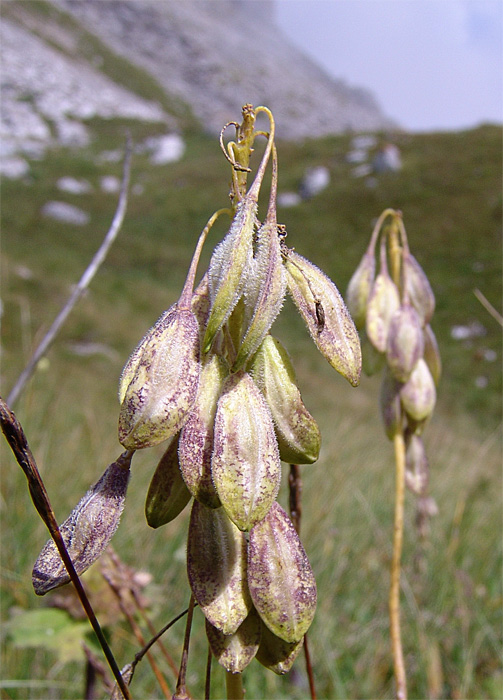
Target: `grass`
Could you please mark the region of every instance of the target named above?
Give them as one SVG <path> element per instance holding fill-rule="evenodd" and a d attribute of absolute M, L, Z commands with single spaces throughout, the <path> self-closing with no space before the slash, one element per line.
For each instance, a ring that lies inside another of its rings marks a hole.
<path fill-rule="evenodd" d="M 288 244 L 330 273 L 342 292 L 365 248 L 374 218 L 388 205 L 402 210 L 412 250 L 424 267 L 438 298 L 434 325 L 445 365 L 437 410 L 425 435 L 431 467 L 431 490 L 439 507 L 425 551 L 419 552 L 414 523 L 414 499 L 407 495 L 403 590 L 403 631 L 411 698 L 500 698 L 502 693 L 501 653 L 501 330 L 472 294 L 477 286 L 498 309 L 501 292 L 501 129 L 487 126 L 470 132 L 399 136 L 404 166 L 400 174 L 381 177 L 373 188 L 350 176 L 350 166 L 345 162 L 350 136 L 308 141 L 301 145 L 279 144 L 280 190 L 296 188 L 305 167 L 323 162 L 331 167 L 332 181 L 328 189 L 312 201 L 278 212 L 289 231 Z M 143 155 L 135 157 L 132 182 L 143 186 L 143 194 L 131 196 L 125 225 L 106 262 L 16 406 L 37 459 L 60 522 L 121 449 L 116 439 L 118 377 L 125 360 L 143 333 L 178 296 L 197 236 L 212 211 L 226 204 L 229 172 L 215 140 L 192 132 L 188 137 L 185 158 L 179 163 L 154 169 Z M 319 698 L 388 697 L 393 693 L 387 624 L 387 595 L 392 516 L 393 470 L 392 446 L 383 435 L 377 411 L 378 378 L 364 378 L 359 389 L 351 389 L 317 354 L 290 303 L 274 328 L 291 352 L 306 405 L 319 421 L 324 443 L 319 463 L 304 468 L 303 539 L 319 585 L 319 606 L 310 636 Z M 107 230 L 115 207 L 115 196 L 100 192 L 98 179 L 105 174 L 120 175 L 120 165 L 99 163 L 99 152 L 120 146 L 127 127 L 137 141 L 158 131 L 159 125 L 93 121 L 94 143 L 84 151 L 55 150 L 33 164 L 30 179 L 2 183 L 2 294 L 4 305 L 2 337 L 2 392 L 5 396 Z M 184 556 L 188 512 L 158 531 L 149 530 L 143 515 L 144 498 L 161 450 L 153 448 L 135 456 L 126 511 L 113 545 L 127 564 L 152 572 L 153 584 L 147 589 L 152 615 L 159 627 L 184 608 L 188 600 Z M 31 592 L 31 567 L 47 536 L 32 507 L 23 477 L 3 442 L 0 446 L 2 540 L 1 609 L 4 622 L 17 610 L 45 605 Z M 81 698 L 82 662 L 61 665 L 53 652 L 17 649 L 3 637 L 1 698 Z M 307 694 L 301 660 L 290 675 L 280 679 L 254 662 L 245 673 L 246 697 L 305 698 Z M 64 199 L 91 212 L 90 225 L 76 229 L 42 218 L 39 210 L 48 199 Z M 196 610 L 188 684 L 194 697 L 201 697 L 206 652 L 201 614 Z M 112 641 L 120 666 L 130 660 L 137 648 L 125 624 L 115 626 Z M 58 192 L 56 182 L 63 174 L 87 178 L 95 188 L 90 195 L 74 196 Z M 160 697 L 151 671 L 144 661 L 133 683 L 134 697 Z M 487 335 L 464 343 L 451 338 L 451 326 L 475 321 L 483 324 Z M 100 342 L 115 351 L 109 356 L 76 357 L 70 348 L 73 341 Z M 183 622 L 165 637 L 172 655 L 177 659 L 183 637 Z M 224 676 L 214 666 L 214 698 L 224 696 Z M 209 241 L 214 244 L 226 229 L 221 221 Z M 498 353 L 495 363 L 483 359 L 488 348 Z M 476 387 L 477 376 L 486 376 L 486 388 Z M 286 482 L 279 498 L 286 506 Z"/>

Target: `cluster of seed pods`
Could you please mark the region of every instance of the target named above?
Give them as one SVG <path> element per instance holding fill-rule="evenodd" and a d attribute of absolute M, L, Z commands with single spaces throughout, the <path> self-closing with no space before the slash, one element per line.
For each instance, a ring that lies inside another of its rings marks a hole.
<path fill-rule="evenodd" d="M 391 441 L 397 432 L 403 432 L 406 446 L 406 482 L 410 489 L 419 496 L 426 495 L 428 484 L 428 463 L 422 438 L 424 428 L 433 411 L 436 400 L 436 390 L 441 372 L 441 362 L 436 339 L 430 324 L 435 308 L 435 299 L 429 282 L 421 266 L 410 252 L 401 213 L 387 209 L 378 220 L 371 237 L 370 244 L 349 283 L 346 298 L 348 308 L 362 337 L 364 371 L 370 375 L 383 368 L 380 398 L 381 413 L 386 434 Z M 376 250 L 380 233 L 379 266 L 376 276 Z M 392 223 L 388 226 L 383 225 L 389 216 Z"/>
<path fill-rule="evenodd" d="M 308 465 L 318 460 L 321 431 L 303 403 L 288 352 L 269 331 L 289 293 L 321 354 L 353 385 L 359 384 L 361 355 L 358 333 L 337 287 L 320 269 L 285 245 L 286 230 L 276 220 L 277 157 L 274 142 L 274 122 L 268 109 L 245 107 L 243 112 L 248 129 L 237 128 L 237 143 L 229 144 L 227 158 L 233 162 L 234 181 L 232 219 L 228 232 L 213 252 L 208 269 L 194 290 L 196 266 L 209 226 L 201 236 L 180 297 L 145 335 L 124 367 L 120 382 L 119 441 L 127 450 L 81 502 L 61 529 L 80 573 L 101 554 L 116 528 L 125 496 L 131 458 L 135 451 L 166 442 L 167 446 L 150 483 L 145 508 L 147 521 L 154 529 L 172 520 L 192 501 L 187 544 L 187 572 L 193 596 L 205 616 L 208 641 L 220 664 L 232 673 L 239 673 L 255 658 L 278 674 L 289 671 L 316 612 L 316 583 L 309 561 L 292 521 L 276 500 L 280 486 L 282 462 Z M 33 583 L 40 595 L 68 580 L 52 543 L 47 544 L 35 565 Z M 246 165 L 255 134 L 267 135 L 267 145 L 252 185 L 246 190 Z M 272 181 L 267 215 L 261 223 L 258 217 L 258 197 L 267 163 L 272 160 Z M 268 113 L 271 130 L 267 133 L 250 131 L 259 110 Z M 104 518 L 99 537 L 93 538 L 94 515 L 101 507 L 117 516 Z M 120 476 L 120 499 L 112 479 L 117 472 Z M 244 167 L 239 156 L 247 149 Z"/>

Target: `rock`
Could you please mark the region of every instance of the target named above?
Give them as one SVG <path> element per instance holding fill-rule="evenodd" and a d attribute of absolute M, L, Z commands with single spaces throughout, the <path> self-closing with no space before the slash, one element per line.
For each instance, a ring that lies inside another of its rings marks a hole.
<path fill-rule="evenodd" d="M 398 172 L 402 167 L 400 152 L 396 145 L 389 143 L 383 146 L 374 157 L 373 164 L 373 168 L 376 173 Z"/>
<path fill-rule="evenodd" d="M 10 179 L 20 179 L 29 173 L 30 167 L 27 161 L 23 158 L 19 156 L 12 156 L 10 157 L 0 159 L 0 175 L 1 175 Z"/>
<path fill-rule="evenodd" d="M 49 217 L 62 222 L 81 226 L 89 223 L 90 219 L 90 215 L 83 210 L 75 206 L 65 202 L 55 201 L 48 201 L 42 208 L 42 213 L 44 216 Z"/>
<path fill-rule="evenodd" d="M 279 207 L 286 208 L 298 206 L 302 201 L 301 197 L 298 193 L 294 192 L 284 192 L 278 194 L 277 199 L 277 203 Z"/>
<path fill-rule="evenodd" d="M 56 184 L 57 188 L 61 191 L 66 192 L 73 194 L 85 194 L 90 193 L 93 189 L 91 185 L 87 180 L 83 179 L 78 179 L 68 176 L 66 176 L 59 179 Z"/>
<path fill-rule="evenodd" d="M 100 178 L 100 186 L 102 191 L 108 193 L 112 193 L 110 194 L 116 193 L 120 190 L 121 182 L 119 178 L 115 176 L 109 175 L 108 176 L 104 176 Z"/>
<path fill-rule="evenodd" d="M 317 166 L 306 170 L 300 185 L 299 191 L 301 198 L 305 200 L 309 199 L 323 191 L 330 184 L 330 173 L 327 167 L 323 166 Z"/>
<path fill-rule="evenodd" d="M 177 134 L 167 134 L 161 136 L 151 137 L 144 142 L 143 148 L 151 153 L 150 158 L 150 162 L 155 165 L 162 165 L 179 161 L 183 155 L 185 148 L 185 144 L 182 137 Z"/>

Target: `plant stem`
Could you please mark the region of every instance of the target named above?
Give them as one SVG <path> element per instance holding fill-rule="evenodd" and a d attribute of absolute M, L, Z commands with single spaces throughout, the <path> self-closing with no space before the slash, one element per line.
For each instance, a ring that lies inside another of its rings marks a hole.
<path fill-rule="evenodd" d="M 394 437 L 396 480 L 394 528 L 393 533 L 393 549 L 391 571 L 391 579 L 389 600 L 390 630 L 396 687 L 396 700 L 407 700 L 406 676 L 400 630 L 400 567 L 403 537 L 404 502 L 405 484 L 405 444 L 402 431 L 398 431 Z"/>
<path fill-rule="evenodd" d="M 226 670 L 226 678 L 227 700 L 244 700 L 244 692 L 241 673 L 232 673 Z"/>

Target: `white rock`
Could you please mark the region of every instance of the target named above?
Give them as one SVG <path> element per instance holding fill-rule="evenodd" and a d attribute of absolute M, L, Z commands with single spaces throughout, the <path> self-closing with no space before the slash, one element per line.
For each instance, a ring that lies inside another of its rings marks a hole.
<path fill-rule="evenodd" d="M 144 143 L 144 148 L 151 152 L 150 162 L 155 165 L 162 165 L 180 160 L 185 150 L 185 143 L 181 136 L 177 134 L 167 134 L 161 136 L 148 138 Z"/>
<path fill-rule="evenodd" d="M 374 148 L 377 144 L 377 138 L 373 135 L 369 134 L 367 135 L 360 135 L 356 136 L 352 139 L 351 144 L 352 148 L 357 150 L 362 149 L 369 149 Z"/>
<path fill-rule="evenodd" d="M 59 221 L 76 225 L 84 225 L 88 224 L 90 220 L 90 216 L 87 212 L 75 206 L 65 202 L 55 201 L 50 201 L 45 204 L 42 209 L 42 213 L 43 215 Z"/>
<path fill-rule="evenodd" d="M 66 192 L 73 194 L 84 194 L 88 193 L 92 191 L 92 186 L 87 180 L 83 179 L 78 179 L 68 176 L 66 176 L 59 179 L 56 184 L 57 188 L 61 191 Z"/>
<path fill-rule="evenodd" d="M 0 175 L 1 175 L 10 179 L 18 179 L 23 177 L 29 173 L 30 168 L 28 162 L 19 156 L 13 156 L 6 158 L 2 158 L 0 161 Z"/>
<path fill-rule="evenodd" d="M 317 166 L 306 170 L 300 186 L 300 194 L 303 199 L 309 199 L 324 190 L 330 184 L 330 173 L 327 167 L 323 166 Z"/>
<path fill-rule="evenodd" d="M 115 193 L 119 191 L 121 183 L 119 178 L 115 176 L 110 175 L 101 177 L 100 182 L 100 186 L 102 191 L 108 193 Z"/>
<path fill-rule="evenodd" d="M 295 192 L 284 192 L 278 194 L 277 199 L 277 203 L 279 207 L 287 208 L 292 207 L 298 206 L 302 200 L 299 194 Z"/>

